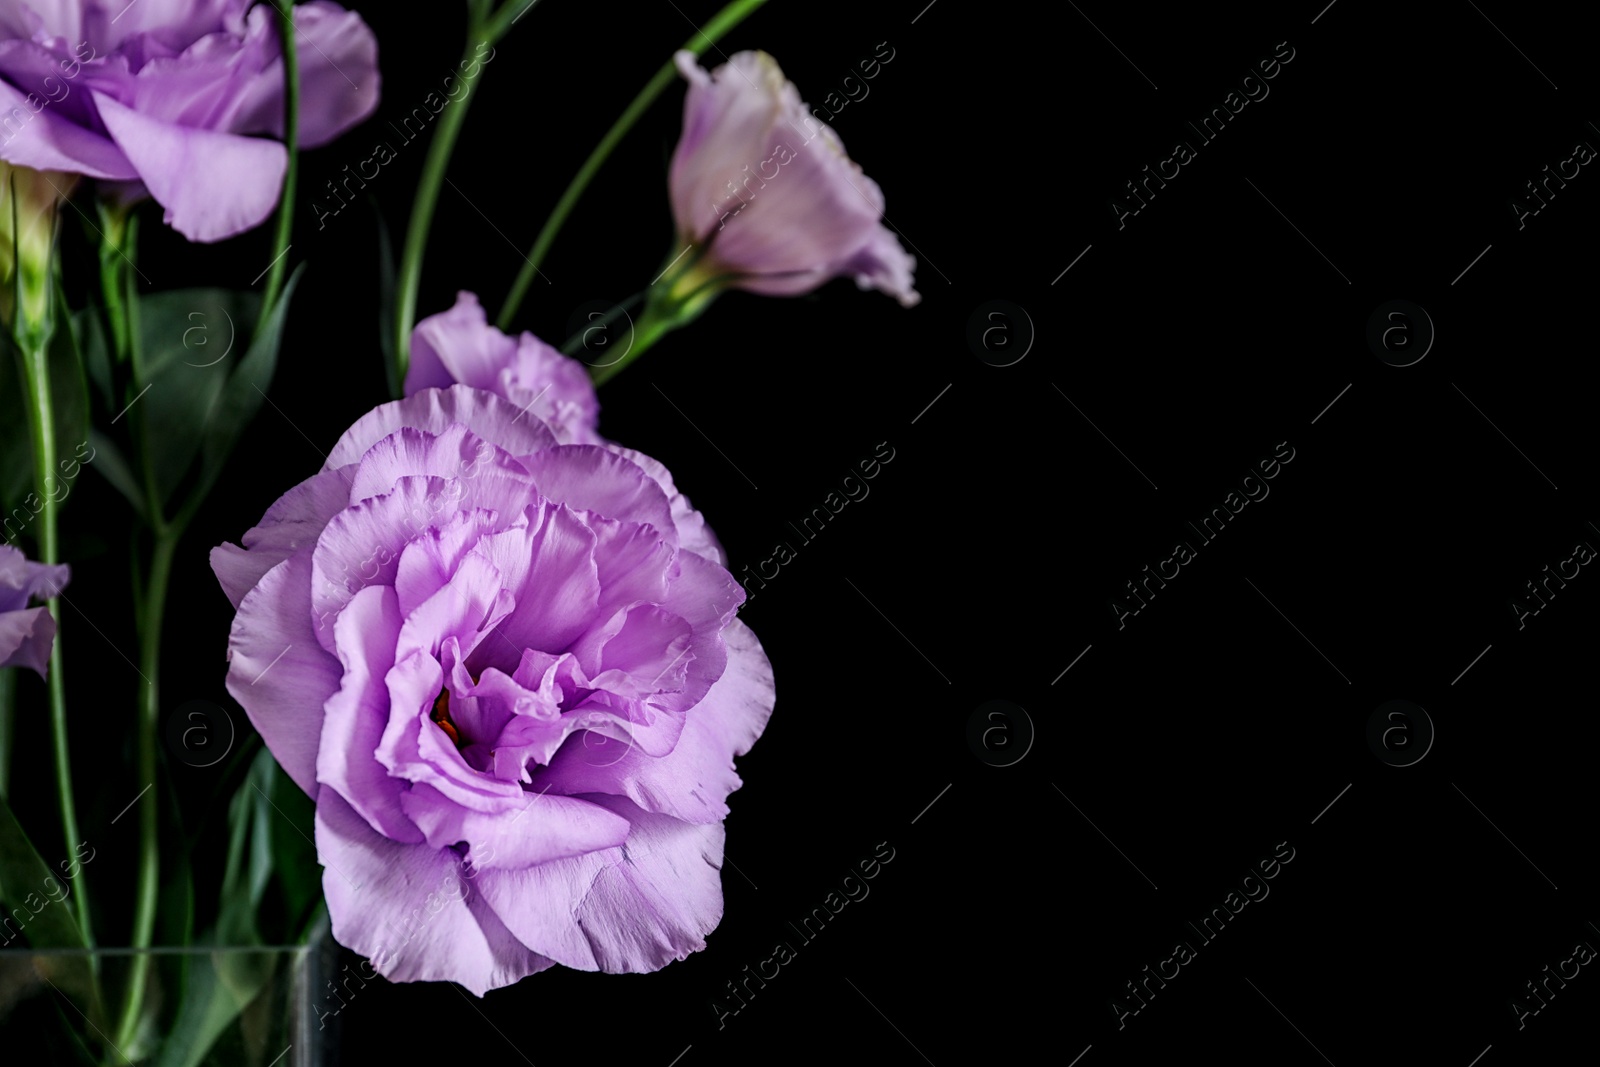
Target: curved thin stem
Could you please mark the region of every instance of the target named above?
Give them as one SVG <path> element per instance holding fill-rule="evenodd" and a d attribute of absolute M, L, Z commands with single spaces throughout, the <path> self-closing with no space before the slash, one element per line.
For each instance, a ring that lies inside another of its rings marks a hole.
<path fill-rule="evenodd" d="M 140 669 L 147 683 L 140 693 L 138 724 L 138 778 L 152 785 L 158 776 L 156 735 L 159 713 L 159 679 L 161 630 L 174 553 L 181 531 L 166 524 L 156 529 L 148 582 L 143 595 L 139 629 L 141 646 Z M 134 922 L 130 944 L 134 948 L 148 948 L 152 941 L 157 911 L 159 883 L 159 804 L 155 795 L 140 800 L 140 842 Z M 116 1044 L 121 1045 L 131 1040 L 138 1023 L 152 959 L 145 953 L 133 959 L 118 1024 Z"/>
<path fill-rule="evenodd" d="M 52 497 L 48 487 L 57 471 L 55 417 L 48 359 L 48 335 L 37 331 L 22 346 L 24 377 L 28 396 L 36 491 L 42 503 L 37 536 L 40 563 L 59 564 L 58 501 Z M 47 601 L 47 608 L 58 626 L 47 671 L 55 776 L 67 856 L 75 855 L 81 841 L 76 814 L 68 743 L 63 664 L 63 641 L 60 629 L 61 612 L 59 596 L 52 595 Z M 75 896 L 78 919 L 86 944 L 93 944 L 87 895 L 80 889 Z"/>
<path fill-rule="evenodd" d="M 103 199 L 98 204 L 102 238 L 98 247 L 99 271 L 112 354 L 119 365 L 127 361 L 132 345 L 132 325 L 128 311 L 131 300 L 131 277 L 122 254 L 127 245 L 135 222 L 128 207 L 115 205 Z"/>
<path fill-rule="evenodd" d="M 587 186 L 619 142 L 677 75 L 675 62 L 669 59 L 645 85 L 602 138 L 571 181 L 538 235 L 497 317 L 496 324 L 502 331 L 508 330 L 534 276 L 558 233 Z M 735 0 L 723 8 L 682 47 L 698 56 L 738 25 L 763 4 L 766 0 Z"/>
<path fill-rule="evenodd" d="M 592 321 L 569 337 L 559 349 L 564 355 L 573 356 L 584 344 L 583 340 L 590 330 L 607 328 L 619 315 L 626 314 L 630 309 L 638 305 L 648 294 L 649 290 L 647 289 L 634 294 L 611 308 L 596 322 Z"/>
<path fill-rule="evenodd" d="M 397 394 L 402 392 L 409 363 L 409 339 L 415 320 L 424 254 L 442 183 L 468 110 L 482 77 L 481 65 L 475 76 L 461 78 L 466 88 L 459 99 L 445 108 L 431 141 L 417 189 L 398 272 L 393 343 L 393 384 Z M 469 7 L 469 23 L 462 67 L 478 58 L 477 51 L 482 44 L 491 44 L 510 27 L 508 22 L 501 26 L 497 19 L 484 20 L 485 4 L 475 3 Z"/>
<path fill-rule="evenodd" d="M 253 336 L 259 336 L 280 294 L 287 269 L 287 253 L 292 227 L 298 168 L 298 142 L 299 76 L 293 17 L 290 10 L 279 7 L 279 31 L 284 63 L 284 140 L 289 155 L 280 199 L 274 245 L 275 255 Z"/>

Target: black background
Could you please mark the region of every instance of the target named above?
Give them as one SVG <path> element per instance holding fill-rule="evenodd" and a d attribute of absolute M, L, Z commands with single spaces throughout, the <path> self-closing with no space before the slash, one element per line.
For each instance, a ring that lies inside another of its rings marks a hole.
<path fill-rule="evenodd" d="M 1591 1036 L 1600 980 L 1586 968 L 1521 1029 L 1509 1003 L 1582 940 L 1600 944 L 1593 869 L 1594 609 L 1588 567 L 1519 630 L 1512 597 L 1600 533 L 1589 414 L 1596 180 L 1586 167 L 1520 229 L 1510 201 L 1580 141 L 1600 144 L 1587 39 L 1571 11 L 1447 3 L 1413 11 L 1375 3 L 1053 7 L 910 3 L 770 3 L 704 57 L 762 47 L 815 104 L 886 40 L 895 56 L 833 123 L 853 157 L 886 191 L 888 219 L 918 260 L 915 310 L 840 280 L 801 300 L 731 294 L 602 390 L 602 433 L 663 460 L 724 541 L 736 573 L 788 542 L 799 552 L 742 613 L 774 662 L 779 704 L 729 803 L 724 919 L 704 951 L 648 977 L 547 971 L 478 1001 L 444 985 L 369 985 L 337 1016 L 346 1063 L 402 1062 L 424 1041 L 491 1063 L 980 1062 L 1143 1063 L 1215 1055 L 1278 1063 L 1543 1063 Z M 422 282 L 421 316 L 445 309 L 463 288 L 497 309 L 548 209 L 604 129 L 714 3 L 591 5 L 545 0 L 496 49 L 449 173 Z M 361 414 L 383 400 L 376 216 L 349 209 L 320 228 L 305 202 L 290 257 L 309 262 L 267 405 L 180 551 L 168 624 L 163 706 L 213 700 L 249 726 L 222 687 L 230 610 L 205 561 L 208 547 L 238 537 Z M 122 739 L 134 707 L 133 636 L 119 498 L 86 478 L 63 517 L 76 601 L 104 634 L 66 620 L 76 759 L 94 771 L 83 832 L 133 854 L 107 822 L 138 788 Z M 517 324 L 558 343 L 575 309 L 642 289 L 671 248 L 664 169 L 680 128 L 682 92 L 675 84 L 610 159 L 544 263 Z M 303 159 L 306 201 L 453 71 L 465 31 L 455 5 L 355 4 L 379 36 L 384 99 L 372 122 Z M 249 283 L 271 256 L 267 231 L 200 249 L 163 230 L 148 207 L 140 263 L 153 288 Z M 1366 343 L 1368 315 L 1396 298 L 1425 307 L 1438 335 L 1421 363 L 1389 366 Z M 1425 707 L 1437 735 L 1420 763 L 1388 767 L 1365 740 L 1371 712 L 1393 698 Z M 968 718 L 993 698 L 1025 707 L 1034 737 L 1019 763 L 988 766 L 968 744 Z M 1295 456 L 1212 545 L 1186 531 L 1284 441 Z M 883 441 L 896 457 L 812 544 L 790 529 Z M 895 859 L 808 945 L 790 929 L 883 841 Z M 1189 931 L 1285 841 L 1295 857 L 1212 945 Z M 1258 64 L 1292 47 L 1294 57 L 1209 145 L 1188 129 Z M 398 245 L 425 150 L 418 140 L 369 185 Z M 1184 539 L 1198 557 L 1121 627 L 1111 601 Z M 1111 201 L 1184 139 L 1197 157 L 1120 227 Z M 1112 1002 L 1185 939 L 1197 957 L 1120 1027 Z M 720 1024 L 714 1003 L 782 940 L 798 957 Z M 38 810 L 49 820 L 43 716 L 18 727 Z M 193 818 L 216 772 L 170 762 L 165 790 Z M 967 341 L 972 316 L 991 299 L 1020 306 L 991 338 L 993 367 Z M 132 906 L 109 872 L 93 883 L 112 930 Z"/>

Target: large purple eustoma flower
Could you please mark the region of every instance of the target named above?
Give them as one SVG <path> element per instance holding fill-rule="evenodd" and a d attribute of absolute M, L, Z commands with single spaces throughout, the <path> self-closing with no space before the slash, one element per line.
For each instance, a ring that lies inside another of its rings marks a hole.
<path fill-rule="evenodd" d="M 124 196 L 147 193 L 165 208 L 165 221 L 193 241 L 212 242 L 246 231 L 266 219 L 278 201 L 288 156 L 283 144 L 253 134 L 283 137 L 283 60 L 272 5 L 234 0 L 9 0 L 0 6 L 0 159 L 41 170 L 63 171 L 115 183 Z M 373 113 L 379 93 L 375 37 L 358 15 L 324 0 L 294 6 L 300 82 L 299 140 L 303 148 L 324 144 Z"/>
<path fill-rule="evenodd" d="M 46 607 L 28 608 L 29 599 L 46 599 L 58 595 L 70 579 L 70 568 L 65 565 L 49 565 L 29 561 L 18 548 L 0 544 L 0 668 L 19 666 L 34 669 L 41 677 L 45 676 L 56 631 L 55 621 Z"/>
<path fill-rule="evenodd" d="M 242 541 L 212 550 L 212 568 L 235 607 L 227 683 L 286 772 L 316 801 L 316 841 L 334 936 L 393 980 L 454 980 L 480 995 L 556 963 L 583 970 L 646 973 L 699 949 L 722 915 L 721 872 L 726 796 L 741 784 L 732 762 L 761 735 L 775 700 L 771 668 L 756 637 L 734 614 L 744 597 L 703 523 L 655 460 L 616 445 L 562 445 L 543 420 L 497 395 L 455 384 L 375 408 L 340 438 L 322 471 L 282 496 Z"/>
<path fill-rule="evenodd" d="M 836 132 L 813 117 L 775 61 L 764 52 L 739 52 L 711 74 L 699 67 L 690 51 L 675 56 L 679 71 L 688 82 L 682 134 L 670 167 L 670 197 L 680 243 L 703 250 L 692 271 L 705 280 L 731 275 L 727 286 L 775 296 L 805 293 L 838 276 L 852 276 L 860 287 L 883 290 L 909 308 L 920 300 L 912 285 L 915 260 L 880 222 L 886 205 L 880 188 L 848 157 Z"/>
<path fill-rule="evenodd" d="M 403 389 L 408 397 L 425 388 L 440 388 L 459 383 L 496 393 L 547 422 L 561 444 L 599 444 L 601 440 L 596 431 L 599 405 L 593 385 L 584 366 L 526 331 L 514 339 L 488 324 L 485 314 L 474 294 L 462 290 L 453 309 L 420 320 L 412 332 L 410 361 Z"/>

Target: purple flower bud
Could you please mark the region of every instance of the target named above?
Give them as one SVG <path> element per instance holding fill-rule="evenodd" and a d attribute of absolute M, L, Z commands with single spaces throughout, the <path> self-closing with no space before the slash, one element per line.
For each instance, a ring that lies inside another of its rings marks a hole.
<path fill-rule="evenodd" d="M 837 134 L 809 110 L 772 57 L 763 52 L 740 52 L 710 74 L 698 66 L 691 52 L 676 54 L 678 68 L 690 85 L 685 100 L 683 132 L 670 168 L 671 203 L 681 245 L 701 249 L 686 277 L 692 285 L 731 275 L 723 284 L 769 295 L 794 295 L 810 291 L 836 276 L 852 276 L 861 288 L 885 291 L 909 308 L 921 299 L 912 286 L 915 260 L 880 222 L 885 208 L 882 191 L 847 155 Z"/>

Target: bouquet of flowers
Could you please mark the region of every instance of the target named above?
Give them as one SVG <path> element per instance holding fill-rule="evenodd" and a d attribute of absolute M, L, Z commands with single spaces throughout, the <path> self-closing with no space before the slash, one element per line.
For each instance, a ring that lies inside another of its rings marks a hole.
<path fill-rule="evenodd" d="M 711 526 L 626 424 L 601 426 L 596 389 L 732 290 L 792 298 L 842 276 L 913 306 L 913 260 L 883 221 L 884 197 L 767 53 L 741 50 L 708 71 L 699 58 L 762 5 L 734 0 L 671 54 L 589 155 L 547 217 L 491 324 L 476 294 L 462 290 L 452 307 L 418 308 L 430 228 L 467 114 L 506 35 L 539 32 L 532 0 L 465 0 L 466 50 L 443 87 L 397 266 L 383 275 L 379 332 L 358 368 L 393 398 L 371 410 L 354 409 L 315 470 L 286 455 L 281 484 L 257 486 L 261 520 L 214 548 L 185 537 L 270 391 L 308 387 L 277 370 L 304 263 L 293 256 L 301 151 L 333 142 L 379 111 L 383 48 L 362 17 L 327 0 L 17 0 L 0 14 L 0 781 L 0 1031 L 45 1023 L 63 1063 L 232 1063 L 223 1035 L 263 1025 L 272 967 L 204 950 L 335 940 L 391 982 L 454 981 L 477 997 L 555 966 L 610 973 L 654 972 L 701 949 L 722 918 L 723 827 L 740 757 L 759 740 L 776 703 L 773 672 L 759 639 L 735 614 L 746 597 Z M 664 177 L 674 236 L 655 279 L 563 340 L 513 331 L 529 283 L 594 176 L 652 102 L 682 84 L 682 132 Z M 95 622 L 74 611 L 62 533 L 89 518 L 64 505 L 85 470 L 115 489 L 121 514 L 94 516 L 95 545 L 126 533 L 127 625 L 140 642 L 125 700 L 90 705 L 74 695 Z M 246 289 L 158 290 L 140 270 L 140 230 L 158 225 L 197 245 L 270 234 L 268 268 Z M 179 632 L 166 610 L 174 564 L 203 553 L 235 614 L 228 632 L 181 632 L 182 648 L 213 648 L 219 660 L 178 658 Z M 210 706 L 164 713 L 162 677 L 215 668 L 243 716 Z M 215 810 L 175 810 L 169 766 L 222 764 Z M 86 729 L 120 735 L 126 767 L 86 766 L 67 743 Z M 52 791 L 16 790 L 18 760 L 47 752 Z M 585 334 L 625 316 L 628 343 L 586 360 Z M 118 821 L 137 845 L 95 848 Z M 227 352 L 206 330 L 227 318 Z M 167 968 L 162 951 L 200 953 Z M 132 799 L 99 801 L 109 782 Z"/>

